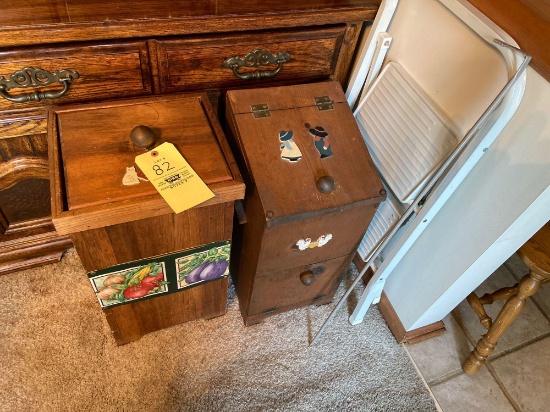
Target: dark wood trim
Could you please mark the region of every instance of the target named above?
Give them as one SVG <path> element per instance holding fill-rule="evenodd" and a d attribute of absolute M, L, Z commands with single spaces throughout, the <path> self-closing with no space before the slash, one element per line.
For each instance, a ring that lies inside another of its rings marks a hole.
<path fill-rule="evenodd" d="M 52 226 L 49 232 L 37 234 L 30 234 L 31 230 L 28 230 L 30 236 L 20 237 L 9 242 L 3 242 L 0 245 L 0 275 L 6 274 L 24 269 L 28 269 L 50 263 L 58 262 L 66 250 L 72 246 L 70 239 L 66 236 L 59 236 L 55 231 Z"/>
<path fill-rule="evenodd" d="M 392 333 L 398 342 L 399 343 L 405 343 L 414 344 L 440 335 L 446 331 L 444 323 L 440 321 L 431 324 L 411 331 L 406 331 L 391 303 L 384 292 L 382 292 L 381 300 L 378 304 L 378 308 L 388 325 Z M 353 262 L 360 272 L 365 266 L 365 263 L 357 253 L 353 259 Z M 363 276 L 363 281 L 366 284 L 374 274 L 370 268 Z"/>
<path fill-rule="evenodd" d="M 261 14 L 244 16 L 223 16 L 223 23 L 217 18 L 203 16 L 180 18 L 119 21 L 108 21 L 77 23 L 60 23 L 31 26 L 1 27 L 0 47 L 15 46 L 27 46 L 35 44 L 56 43 L 110 39 L 114 38 L 121 39 L 128 38 L 151 37 L 226 32 L 229 27 L 244 31 L 257 30 L 259 26 L 263 29 L 287 28 L 300 26 L 338 24 L 344 21 L 373 20 L 379 6 L 375 3 L 371 3 L 363 7 L 343 9 L 307 10 L 282 13 Z"/>
<path fill-rule="evenodd" d="M 4 163 L 0 163 L 0 181 L 2 190 L 8 189 L 24 179 L 34 178 L 39 179 L 48 179 L 49 175 L 49 167 L 47 159 L 36 157 L 16 157 Z"/>
<path fill-rule="evenodd" d="M 381 196 L 380 196 L 334 207 L 312 211 L 272 218 L 266 221 L 266 226 L 269 228 L 276 226 L 313 218 L 318 216 L 322 216 L 333 213 L 342 212 L 357 208 L 364 207 L 370 205 L 377 205 L 385 199 Z"/>
<path fill-rule="evenodd" d="M 414 344 L 443 334 L 447 330 L 442 320 L 411 331 L 406 331 L 391 303 L 384 292 L 382 292 L 381 301 L 378 303 L 378 307 L 382 315 L 386 321 L 391 331 L 398 343 L 403 343 Z"/>

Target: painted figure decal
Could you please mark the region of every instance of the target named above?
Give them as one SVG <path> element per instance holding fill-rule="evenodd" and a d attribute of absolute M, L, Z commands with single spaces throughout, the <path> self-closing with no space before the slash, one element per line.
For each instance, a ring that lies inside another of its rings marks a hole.
<path fill-rule="evenodd" d="M 281 131 L 279 134 L 279 139 L 281 142 L 280 150 L 281 148 L 281 158 L 290 162 L 297 162 L 302 158 L 302 154 L 300 150 L 296 144 L 293 140 L 293 130 L 287 131 Z"/>
<path fill-rule="evenodd" d="M 310 134 L 314 139 L 314 144 L 316 148 L 319 153 L 321 158 L 329 157 L 333 155 L 328 137 L 328 134 L 322 126 L 316 126 L 312 129 L 309 123 L 305 123 L 305 126 L 308 130 Z"/>
<path fill-rule="evenodd" d="M 311 248 L 321 247 L 328 243 L 332 239 L 333 235 L 329 233 L 321 236 L 314 242 L 311 238 L 301 239 L 294 244 L 291 248 L 298 249 L 301 251 Z"/>
<path fill-rule="evenodd" d="M 130 167 L 126 167 L 126 172 L 123 178 L 122 182 L 124 186 L 129 186 L 136 185 L 140 183 L 140 181 L 148 182 L 149 181 L 141 170 L 136 166 L 132 166 Z"/>
<path fill-rule="evenodd" d="M 126 167 L 126 172 L 124 176 L 122 181 L 123 185 L 128 186 L 135 185 L 140 183 L 135 167 L 131 166 L 133 167 Z"/>

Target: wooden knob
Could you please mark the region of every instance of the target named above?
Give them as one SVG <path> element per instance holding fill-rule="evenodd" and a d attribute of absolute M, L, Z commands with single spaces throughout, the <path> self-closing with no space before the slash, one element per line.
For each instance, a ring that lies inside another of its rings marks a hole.
<path fill-rule="evenodd" d="M 147 149 L 154 145 L 155 141 L 155 137 L 153 132 L 148 126 L 140 125 L 133 128 L 130 134 L 130 137 L 134 145 L 135 145 L 142 149 Z"/>
<path fill-rule="evenodd" d="M 325 193 L 329 193 L 333 191 L 335 186 L 334 180 L 332 177 L 328 176 L 321 176 L 317 181 L 317 188 L 320 192 Z"/>
<path fill-rule="evenodd" d="M 315 280 L 315 276 L 313 272 L 310 270 L 308 270 L 300 274 L 300 280 L 302 284 L 306 286 L 310 286 Z"/>

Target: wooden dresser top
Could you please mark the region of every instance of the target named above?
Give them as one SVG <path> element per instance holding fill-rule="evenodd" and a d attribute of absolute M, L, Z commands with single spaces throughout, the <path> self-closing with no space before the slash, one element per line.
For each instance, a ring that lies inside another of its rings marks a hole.
<path fill-rule="evenodd" d="M 124 0 L 35 0 L 31 4 L 13 0 L 3 0 L 0 16 L 0 47 L 72 41 L 79 41 L 183 34 L 208 33 L 304 26 L 340 23 L 344 21 L 373 20 L 381 0 L 317 0 L 313 1 L 295 0 L 194 0 L 139 0 L 131 2 Z"/>
<path fill-rule="evenodd" d="M 517 42 L 521 49 L 532 56 L 531 66 L 550 82 L 550 6 L 548 0 L 467 0 L 474 6 L 511 36 Z"/>

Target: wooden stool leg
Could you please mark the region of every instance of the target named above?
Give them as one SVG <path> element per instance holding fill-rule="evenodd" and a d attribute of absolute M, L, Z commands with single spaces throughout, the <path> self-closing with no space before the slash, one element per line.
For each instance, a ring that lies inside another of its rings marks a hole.
<path fill-rule="evenodd" d="M 499 314 L 488 331 L 477 343 L 476 347 L 470 354 L 463 364 L 463 370 L 470 375 L 477 373 L 486 360 L 492 353 L 497 342 L 514 320 L 524 309 L 526 299 L 536 293 L 540 287 L 541 281 L 546 277 L 531 272 L 519 282 L 517 295 L 511 296 L 507 301 Z"/>
<path fill-rule="evenodd" d="M 479 297 L 473 292 L 466 298 L 470 306 L 474 311 L 477 315 L 479 319 L 481 324 L 488 330 L 492 324 L 492 320 L 487 314 Z"/>

